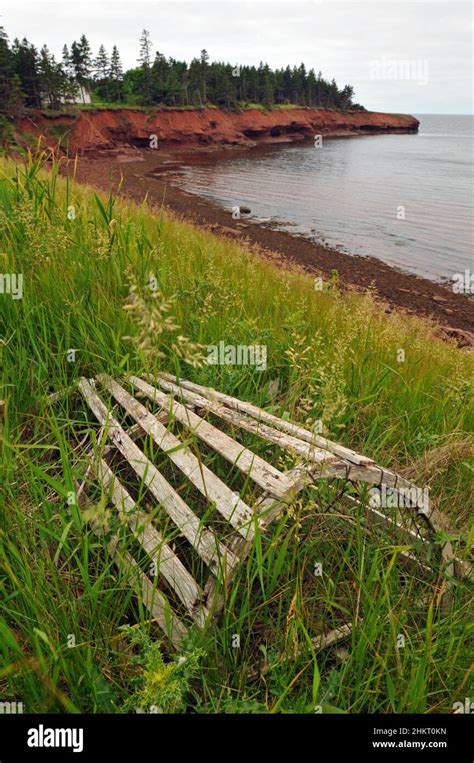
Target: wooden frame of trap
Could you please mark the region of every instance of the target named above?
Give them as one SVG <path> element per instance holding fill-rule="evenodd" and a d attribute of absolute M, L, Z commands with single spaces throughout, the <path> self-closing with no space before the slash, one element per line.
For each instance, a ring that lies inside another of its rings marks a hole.
<path fill-rule="evenodd" d="M 427 548 L 439 533 L 446 539 L 450 531 L 448 520 L 435 508 L 418 499 L 420 491 L 403 477 L 378 465 L 371 459 L 324 437 L 239 399 L 165 373 L 144 378 L 131 376 L 122 384 L 105 375 L 79 381 L 79 390 L 101 427 L 101 437 L 108 441 L 105 449 L 89 446 L 87 473 L 77 491 L 83 504 L 90 479 L 100 485 L 112 506 L 126 522 L 147 559 L 156 561 L 157 577 L 149 576 L 130 551 L 121 544 L 117 534 L 108 539 L 108 548 L 118 566 L 142 599 L 144 604 L 175 648 L 179 649 L 190 623 L 202 628 L 221 611 L 224 602 L 223 591 L 252 548 L 257 525 L 264 530 L 293 502 L 301 490 L 323 479 L 335 479 L 387 489 L 393 495 L 414 495 L 411 505 L 392 511 L 366 505 L 364 521 L 377 531 L 390 532 L 410 547 L 400 553 L 405 559 L 426 566 L 425 562 L 410 548 L 420 542 Z M 139 507 L 113 465 L 114 452 L 126 461 L 139 485 L 146 490 L 198 556 L 207 572 L 207 578 L 196 579 L 148 513 Z M 159 450 L 222 517 L 228 530 L 223 536 L 203 521 L 140 448 L 139 441 L 147 434 Z M 258 489 L 259 495 L 251 507 L 226 485 L 184 441 L 170 431 L 171 418 L 200 445 L 215 452 L 237 469 Z M 248 432 L 297 456 L 299 465 L 282 472 L 224 431 L 224 427 Z M 448 597 L 453 578 L 469 575 L 470 565 L 455 558 L 451 540 L 436 544 L 444 572 L 444 596 Z M 347 623 L 332 631 L 314 636 L 314 647 L 322 648 L 346 638 L 351 632 L 351 624 Z M 160 588 L 160 579 L 165 581 L 186 616 L 180 615 Z M 130 428 L 123 428 L 114 414 L 115 405 L 135 422 Z M 348 495 L 343 502 L 343 511 L 353 515 L 358 499 Z M 101 389 L 111 396 L 114 405 L 106 406 L 101 397 Z"/>

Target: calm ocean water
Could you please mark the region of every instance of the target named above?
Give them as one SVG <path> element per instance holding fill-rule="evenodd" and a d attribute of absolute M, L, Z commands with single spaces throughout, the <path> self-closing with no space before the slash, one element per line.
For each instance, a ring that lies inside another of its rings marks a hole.
<path fill-rule="evenodd" d="M 211 163 L 185 167 L 179 182 L 186 190 L 218 201 L 230 210 L 237 205 L 249 205 L 254 218 L 266 220 L 269 225 L 307 236 L 353 254 L 374 256 L 394 266 L 435 280 L 452 278 L 454 273 L 473 268 L 473 116 L 417 115 L 421 122 L 419 135 L 387 135 L 333 139 L 324 139 L 322 149 L 317 149 L 310 143 L 266 147 Z"/>

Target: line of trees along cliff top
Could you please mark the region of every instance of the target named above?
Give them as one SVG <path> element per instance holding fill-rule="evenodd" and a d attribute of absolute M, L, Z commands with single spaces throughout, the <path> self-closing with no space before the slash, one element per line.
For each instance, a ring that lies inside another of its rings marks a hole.
<path fill-rule="evenodd" d="M 66 104 L 85 102 L 87 93 L 92 92 L 93 103 L 148 106 L 159 105 L 183 107 L 202 107 L 209 104 L 231 109 L 247 104 L 257 104 L 270 108 L 275 105 L 293 104 L 303 106 L 332 108 L 344 110 L 364 108 L 353 102 L 354 90 L 349 84 L 339 89 L 334 79 L 329 82 L 311 68 L 308 72 L 304 64 L 273 70 L 266 64 L 260 62 L 259 67 L 210 61 L 206 49 L 189 63 L 166 57 L 158 51 L 154 52 L 149 31 L 144 29 L 140 38 L 138 66 L 124 72 L 118 49 L 115 45 L 109 54 L 102 44 L 95 57 L 85 34 L 62 50 L 62 58 L 59 62 L 45 45 L 39 50 L 26 39 L 10 41 L 4 29 L 0 26 L 0 115 L 17 117 L 27 108 L 48 108 L 57 110 Z"/>

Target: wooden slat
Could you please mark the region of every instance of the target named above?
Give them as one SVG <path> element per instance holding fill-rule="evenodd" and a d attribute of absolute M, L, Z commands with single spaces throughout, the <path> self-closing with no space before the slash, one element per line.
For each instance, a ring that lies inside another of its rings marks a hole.
<path fill-rule="evenodd" d="M 217 509 L 241 535 L 249 540 L 253 538 L 254 530 L 252 523 L 252 511 L 248 505 L 219 479 L 207 466 L 199 461 L 196 456 L 183 446 L 182 442 L 170 432 L 142 405 L 111 378 L 102 375 L 98 377 L 105 387 L 142 428 L 146 433 L 150 435 L 158 446 L 169 458 L 187 477 L 206 499 L 214 503 Z"/>
<path fill-rule="evenodd" d="M 164 577 L 183 603 L 195 621 L 202 627 L 205 623 L 206 613 L 204 609 L 199 606 L 204 594 L 192 576 L 152 524 L 150 516 L 144 512 L 139 510 L 135 502 L 103 458 L 93 467 L 99 480 L 109 492 L 111 500 L 119 512 L 127 514 L 127 521 L 146 552 L 156 563 L 158 572 Z"/>
<path fill-rule="evenodd" d="M 131 584 L 136 587 L 145 607 L 150 611 L 157 623 L 176 649 L 180 647 L 183 639 L 187 633 L 187 629 L 172 609 L 163 594 L 155 588 L 128 551 L 122 549 L 120 538 L 116 535 L 109 540 L 107 546 L 108 552 L 118 568 Z M 85 487 L 82 492 L 77 494 L 78 505 L 83 509 L 90 503 L 90 498 Z M 91 528 L 97 536 L 103 536 L 103 529 Z"/>
<path fill-rule="evenodd" d="M 336 460 L 335 455 L 325 450 L 321 449 L 265 424 L 217 402 L 213 402 L 197 394 L 159 377 L 157 380 L 161 387 L 167 391 L 192 403 L 196 406 L 212 413 L 231 424 L 277 445 L 283 449 L 289 449 L 303 456 L 306 460 L 318 463 L 329 463 Z"/>
<path fill-rule="evenodd" d="M 115 563 L 122 573 L 133 585 L 137 586 L 144 605 L 151 613 L 160 627 L 168 637 L 175 648 L 179 649 L 187 633 L 187 629 L 171 608 L 163 594 L 156 588 L 142 571 L 129 552 L 120 550 L 120 544 L 117 538 L 113 538 L 108 545 L 108 549 Z"/>
<path fill-rule="evenodd" d="M 332 630 L 325 634 L 320 634 L 312 639 L 312 645 L 317 650 L 325 649 L 350 637 L 353 629 L 351 623 L 346 623 Z"/>
<path fill-rule="evenodd" d="M 288 496 L 276 498 L 268 493 L 263 493 L 255 508 L 256 513 L 259 518 L 258 522 L 262 530 L 266 529 L 277 516 L 288 507 L 287 502 Z M 204 589 L 206 606 L 214 614 L 223 607 L 223 597 L 217 593 L 217 580 L 212 575 L 208 580 Z M 302 477 L 302 467 L 297 467 L 284 473 L 292 485 L 291 491 L 293 496 L 307 484 Z M 234 539 L 231 547 L 233 552 L 242 564 L 251 549 L 252 545 L 239 537 Z M 226 578 L 221 582 L 227 585 L 231 580 L 236 571 L 235 567 L 228 571 Z"/>
<path fill-rule="evenodd" d="M 263 459 L 199 416 L 181 403 L 145 381 L 135 376 L 130 376 L 130 383 L 163 408 L 161 412 L 171 413 L 181 423 L 234 466 L 247 475 L 257 484 L 265 490 L 279 496 L 284 494 L 293 487 L 283 473 L 269 464 Z"/>
<path fill-rule="evenodd" d="M 179 379 L 174 375 L 160 372 L 159 376 L 165 380 L 173 382 L 186 389 L 197 393 L 210 400 L 219 401 L 233 409 L 249 415 L 297 438 L 328 451 L 357 464 L 372 464 L 373 460 L 326 438 L 289 421 L 279 418 L 248 402 L 243 401 L 212 389 L 185 380 Z"/>
<path fill-rule="evenodd" d="M 195 515 L 173 488 L 133 442 L 97 395 L 88 380 L 83 377 L 79 383 L 79 388 L 89 406 L 99 422 L 107 427 L 107 435 L 162 506 L 176 525 L 202 558 L 214 572 L 219 573 L 222 565 L 224 570 L 234 565 L 237 561 L 232 553 L 220 542 L 209 528 L 202 527 Z"/>
<path fill-rule="evenodd" d="M 126 432 L 134 442 L 141 438 L 146 434 L 142 428 L 137 422 L 125 430 Z M 156 417 L 160 422 L 164 424 L 167 422 L 167 414 L 163 411 Z M 103 456 L 105 457 L 109 455 L 114 449 L 113 445 L 109 445 L 104 449 Z"/>

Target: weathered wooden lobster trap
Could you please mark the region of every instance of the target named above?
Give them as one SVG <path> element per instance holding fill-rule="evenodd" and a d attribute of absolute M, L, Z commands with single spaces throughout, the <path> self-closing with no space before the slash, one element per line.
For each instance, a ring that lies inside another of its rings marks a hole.
<path fill-rule="evenodd" d="M 117 535 L 109 534 L 108 549 L 174 647 L 178 648 L 191 623 L 203 628 L 223 606 L 223 591 L 249 554 L 257 531 L 264 532 L 304 489 L 320 480 L 340 480 L 343 484 L 378 488 L 381 494 L 404 498 L 390 502 L 395 508 L 367 504 L 363 520 L 378 532 L 389 532 L 409 546 L 401 555 L 424 566 L 424 561 L 412 552 L 415 543 L 439 553 L 447 580 L 467 574 L 466 564 L 454 557 L 447 519 L 424 501 L 422 491 L 400 476 L 378 465 L 371 459 L 296 424 L 226 394 L 163 373 L 146 379 L 133 376 L 120 383 L 103 374 L 94 380 L 80 379 L 79 390 L 98 423 L 98 434 L 88 443 L 88 470 L 78 490 L 83 499 L 92 483 L 102 490 L 110 507 L 126 525 L 135 543 L 124 549 Z M 280 470 L 238 440 L 242 431 L 297 457 L 292 468 Z M 205 463 L 209 454 L 216 454 L 237 471 L 247 490 L 235 490 Z M 314 646 L 325 647 L 350 635 L 350 623 L 314 637 Z M 191 485 L 196 498 L 187 502 L 169 475 L 174 472 Z M 353 514 L 358 494 L 353 491 L 339 503 L 339 510 Z M 246 502 L 242 496 L 251 487 L 253 500 Z M 144 508 L 144 493 L 150 503 Z"/>

